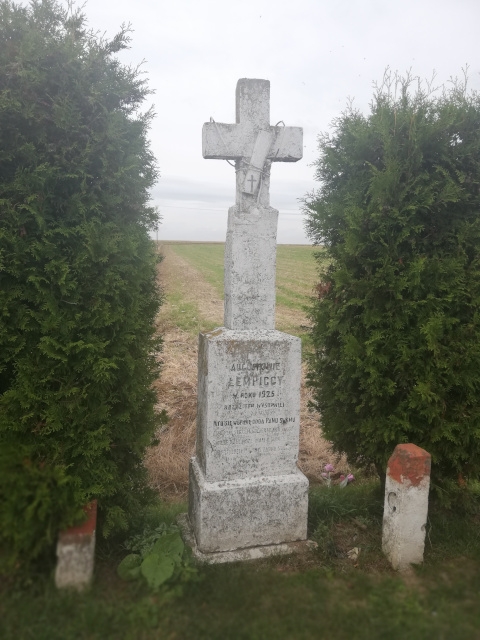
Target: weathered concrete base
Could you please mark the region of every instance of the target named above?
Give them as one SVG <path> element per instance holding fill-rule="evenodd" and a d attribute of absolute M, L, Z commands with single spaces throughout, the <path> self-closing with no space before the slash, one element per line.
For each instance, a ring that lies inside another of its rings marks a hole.
<path fill-rule="evenodd" d="M 288 543 L 253 547 L 231 551 L 204 553 L 199 550 L 197 544 L 194 532 L 187 513 L 177 516 L 177 523 L 180 528 L 182 537 L 184 541 L 192 550 L 192 554 L 199 562 L 209 564 L 218 564 L 261 559 L 274 556 L 305 552 L 309 548 L 306 540 Z"/>
<path fill-rule="evenodd" d="M 301 344 L 298 338 L 275 331 L 237 331 L 219 328 L 200 337 L 196 456 L 192 460 L 190 467 L 189 515 L 199 552 L 204 554 L 240 551 L 245 549 L 285 544 L 307 538 L 308 480 L 297 467 L 299 438 L 301 359 Z"/>
<path fill-rule="evenodd" d="M 55 574 L 55 583 L 58 588 L 66 588 L 70 587 L 80 590 L 86 587 L 90 584 L 93 575 L 95 546 L 95 534 L 88 536 L 71 536 L 65 535 L 58 541 L 57 548 L 57 564 Z"/>
<path fill-rule="evenodd" d="M 205 554 L 239 550 L 255 547 L 262 547 L 303 540 L 307 537 L 308 479 L 298 470 L 294 473 L 286 475 L 256 477 L 218 482 L 207 482 L 197 460 L 193 458 L 190 465 L 190 475 L 189 518 L 195 532 L 196 541 L 199 551 Z"/>
<path fill-rule="evenodd" d="M 93 576 L 95 549 L 96 507 L 96 500 L 85 508 L 88 518 L 85 523 L 77 527 L 73 527 L 60 533 L 57 545 L 57 564 L 55 574 L 55 583 L 58 588 L 72 588 L 80 591 L 86 588 L 91 582 Z"/>

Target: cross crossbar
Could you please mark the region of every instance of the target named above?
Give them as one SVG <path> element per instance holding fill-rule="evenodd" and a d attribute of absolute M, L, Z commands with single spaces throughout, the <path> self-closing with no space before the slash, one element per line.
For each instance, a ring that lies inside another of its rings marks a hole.
<path fill-rule="evenodd" d="M 236 160 L 251 156 L 254 145 L 254 140 L 248 139 L 242 134 L 242 125 L 210 122 L 203 125 L 203 157 L 207 159 L 221 159 Z M 303 155 L 302 141 L 302 127 L 287 127 L 273 126 L 268 128 L 274 131 L 274 139 L 266 159 L 273 161 L 295 162 L 301 159 Z"/>
<path fill-rule="evenodd" d="M 213 121 L 204 124 L 202 134 L 203 157 L 210 159 L 223 159 L 230 160 L 251 159 L 257 135 L 261 131 L 266 131 L 272 135 L 272 143 L 265 159 L 272 161 L 295 162 L 301 159 L 303 155 L 303 132 L 301 127 L 271 126 L 269 122 L 269 116 L 270 82 L 265 80 L 251 80 L 244 79 L 237 81 L 236 104 L 237 124 L 217 123 Z"/>

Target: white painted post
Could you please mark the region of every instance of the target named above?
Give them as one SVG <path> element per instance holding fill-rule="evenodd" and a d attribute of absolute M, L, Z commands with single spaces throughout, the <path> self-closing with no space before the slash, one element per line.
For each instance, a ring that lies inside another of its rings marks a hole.
<path fill-rule="evenodd" d="M 423 562 L 424 547 L 428 509 L 428 499 L 430 482 L 431 457 L 428 452 L 413 444 L 401 444 L 396 447 L 388 462 L 386 480 L 382 540 L 382 549 L 395 570 L 405 570 L 412 564 L 418 564 Z"/>
<path fill-rule="evenodd" d="M 72 588 L 80 591 L 89 585 L 92 579 L 94 566 L 96 521 L 97 513 L 97 504 L 96 500 L 85 507 L 87 519 L 82 525 L 70 528 L 60 533 L 57 545 L 57 564 L 55 574 L 55 583 L 58 588 Z"/>

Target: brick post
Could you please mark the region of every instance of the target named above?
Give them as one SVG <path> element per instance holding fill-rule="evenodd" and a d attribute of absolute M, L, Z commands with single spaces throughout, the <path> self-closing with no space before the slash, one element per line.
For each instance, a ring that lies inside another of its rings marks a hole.
<path fill-rule="evenodd" d="M 428 500 L 430 481 L 431 457 L 428 452 L 413 444 L 398 444 L 388 462 L 386 480 L 382 538 L 382 549 L 394 569 L 401 570 L 408 568 L 411 563 L 423 563 L 424 547 L 428 509 Z"/>
<path fill-rule="evenodd" d="M 79 525 L 60 532 L 57 547 L 57 564 L 55 574 L 55 583 L 58 588 L 73 588 L 81 591 L 90 584 L 93 575 L 95 548 L 95 536 L 97 513 L 97 501 L 95 500 L 83 508 L 88 518 L 85 522 Z"/>

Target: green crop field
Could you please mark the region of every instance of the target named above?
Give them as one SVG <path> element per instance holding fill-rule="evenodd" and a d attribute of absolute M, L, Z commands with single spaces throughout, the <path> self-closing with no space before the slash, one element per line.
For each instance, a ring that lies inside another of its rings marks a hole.
<path fill-rule="evenodd" d="M 299 308 L 304 306 L 313 292 L 313 287 L 318 279 L 316 262 L 314 258 L 314 253 L 319 253 L 320 249 L 309 246 L 287 245 L 279 245 L 277 248 L 277 270 L 276 297 L 277 305 L 282 305 L 292 308 Z"/>
<path fill-rule="evenodd" d="M 224 243 L 207 243 L 203 244 L 195 243 L 166 243 L 171 250 L 191 264 L 195 268 L 200 271 L 206 281 L 216 288 L 220 296 L 223 297 L 224 247 Z"/>
<path fill-rule="evenodd" d="M 317 270 L 314 255 L 320 249 L 299 245 L 278 245 L 277 250 L 277 294 L 276 298 L 277 304 L 300 310 L 308 303 L 308 299 L 312 294 L 313 287 L 317 279 Z M 169 248 L 196 268 L 210 284 L 216 288 L 219 293 L 223 298 L 224 250 L 224 243 L 168 243 Z"/>
<path fill-rule="evenodd" d="M 310 299 L 314 292 L 314 287 L 318 280 L 318 261 L 314 256 L 323 254 L 321 248 L 299 245 L 279 245 L 277 249 L 276 282 L 276 325 L 277 329 L 300 337 L 305 347 L 308 345 L 307 318 Z M 195 243 L 165 242 L 160 249 L 167 258 L 173 253 L 195 270 L 198 276 L 214 288 L 218 296 L 223 299 L 224 291 L 224 243 Z M 201 315 L 195 296 L 195 291 L 189 291 L 191 314 L 186 309 L 186 317 L 196 317 L 196 323 L 191 323 L 193 328 L 199 330 L 211 329 L 213 325 L 207 322 L 202 326 L 198 319 Z M 181 287 L 177 287 L 170 295 L 177 298 L 177 308 L 187 302 L 178 302 L 182 298 Z M 178 317 L 178 324 L 183 327 L 185 323 L 184 319 Z"/>

